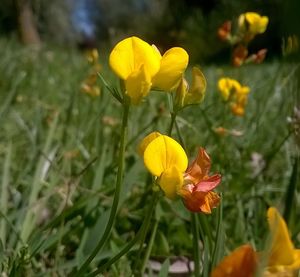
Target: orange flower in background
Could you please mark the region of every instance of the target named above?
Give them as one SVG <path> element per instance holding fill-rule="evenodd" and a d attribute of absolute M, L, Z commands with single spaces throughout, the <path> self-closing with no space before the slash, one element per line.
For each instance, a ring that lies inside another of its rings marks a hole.
<path fill-rule="evenodd" d="M 218 36 L 220 39 L 221 40 L 225 41 L 230 39 L 231 35 L 231 21 L 225 21 L 218 30 Z"/>
<path fill-rule="evenodd" d="M 248 50 L 245 46 L 241 45 L 238 45 L 233 51 L 233 58 L 232 62 L 234 66 L 238 67 L 242 65 L 246 59 L 248 55 Z"/>
<path fill-rule="evenodd" d="M 250 245 L 246 244 L 236 249 L 228 256 L 223 259 L 212 272 L 210 276 L 213 277 L 254 277 L 256 272 L 257 264 L 257 254 Z"/>
<path fill-rule="evenodd" d="M 212 208 L 214 208 L 220 203 L 220 198 L 216 193 L 211 191 L 221 182 L 221 175 L 217 174 L 210 176 L 208 175 L 210 170 L 211 162 L 209 157 L 203 148 L 200 148 L 198 155 L 195 161 L 188 168 L 188 160 L 185 152 L 179 143 L 173 139 L 157 132 L 153 132 L 144 138 L 142 142 L 140 143 L 139 152 L 143 157 L 146 168 L 157 178 L 157 182 L 167 198 L 174 199 L 177 195 L 181 196 L 186 207 L 188 209 L 193 212 L 211 213 Z"/>

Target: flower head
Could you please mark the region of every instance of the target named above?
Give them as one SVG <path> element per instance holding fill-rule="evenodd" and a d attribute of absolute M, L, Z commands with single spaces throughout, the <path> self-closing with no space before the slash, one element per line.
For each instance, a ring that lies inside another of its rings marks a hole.
<path fill-rule="evenodd" d="M 156 75 L 160 68 L 160 57 L 152 46 L 137 37 L 130 37 L 121 41 L 115 46 L 110 55 L 109 60 L 110 65 L 113 70 L 125 83 L 126 94 L 128 95 L 133 104 L 138 104 L 144 96 L 148 94 L 151 88 L 152 82 L 152 78 Z"/>
<path fill-rule="evenodd" d="M 158 49 L 154 46 L 153 46 L 156 50 L 161 59 L 160 62 L 160 68 L 158 72 L 153 79 L 153 87 L 166 91 L 171 92 L 175 90 L 178 86 L 185 71 L 188 65 L 189 57 L 186 51 L 182 48 L 178 47 L 174 47 L 165 52 L 162 58 Z"/>
<path fill-rule="evenodd" d="M 278 211 L 275 207 L 270 207 L 267 213 L 269 226 L 271 231 L 272 239 L 271 247 L 269 251 L 268 266 L 266 271 L 272 273 L 283 273 L 283 272 L 287 274 L 291 271 L 300 269 L 300 249 L 295 249 L 290 237 L 287 226 L 284 220 L 281 216 Z"/>
<path fill-rule="evenodd" d="M 178 195 L 182 197 L 185 205 L 190 211 L 197 212 L 211 213 L 211 209 L 217 206 L 220 200 L 218 195 L 211 191 L 221 182 L 221 176 L 218 174 L 212 176 L 208 176 L 210 165 L 210 159 L 204 149 L 200 148 L 198 156 L 188 169 L 188 160 L 185 152 L 179 143 L 167 136 L 154 132 L 144 138 L 140 146 L 140 152 L 143 156 L 145 165 L 152 175 L 156 176 L 160 187 L 168 198 L 173 199 Z"/>
<path fill-rule="evenodd" d="M 248 86 L 243 86 L 237 81 L 233 79 L 227 78 L 221 78 L 218 82 L 218 88 L 224 100 L 230 102 L 230 104 L 231 110 L 233 114 L 239 116 L 243 116 L 246 104 L 247 104 L 248 96 L 250 89 Z"/>
<path fill-rule="evenodd" d="M 213 277 L 235 277 L 239 276 L 248 277 L 254 277 L 256 272 L 257 264 L 257 257 L 256 253 L 250 245 L 246 244 L 241 246 L 236 249 L 228 256 L 223 259 L 212 272 L 210 276 Z"/>
<path fill-rule="evenodd" d="M 268 24 L 269 20 L 267 16 L 262 16 L 257 13 L 253 12 L 247 12 L 245 13 L 240 15 L 238 20 L 240 31 L 249 33 L 250 35 L 254 36 L 257 34 L 261 34 L 265 32 Z"/>

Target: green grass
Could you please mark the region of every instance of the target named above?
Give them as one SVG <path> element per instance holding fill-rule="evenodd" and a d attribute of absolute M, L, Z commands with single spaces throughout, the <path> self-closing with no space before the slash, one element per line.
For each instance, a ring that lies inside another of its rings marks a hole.
<path fill-rule="evenodd" d="M 121 107 L 106 89 L 102 88 L 101 97 L 93 98 L 80 92 L 80 85 L 86 76 L 89 68 L 84 56 L 76 51 L 46 47 L 40 51 L 24 48 L 12 41 L 0 40 L 0 47 L 0 166 L 0 208 L 0 269 L 14 276 L 56 276 L 66 276 L 75 267 L 82 264 L 101 237 L 107 220 L 112 201 L 116 171 L 120 124 Z M 275 61 L 267 64 L 248 66 L 236 69 L 225 66 L 201 66 L 208 83 L 206 100 L 199 106 L 188 107 L 177 117 L 177 123 L 190 159 L 195 158 L 198 146 L 205 147 L 212 159 L 212 172 L 221 172 L 223 179 L 218 191 L 222 193 L 222 206 L 214 210 L 213 215 L 199 217 L 200 239 L 204 242 L 205 254 L 200 257 L 215 265 L 226 254 L 239 245 L 250 242 L 259 250 L 263 248 L 267 234 L 266 210 L 269 205 L 279 207 L 280 211 L 289 210 L 289 225 L 296 246 L 300 247 L 299 237 L 300 227 L 299 215 L 299 172 L 295 160 L 299 155 L 292 129 L 287 120 L 299 100 L 299 88 L 296 80 L 300 65 Z M 154 129 L 166 134 L 170 118 L 168 111 L 168 98 L 164 93 L 153 92 L 141 106 L 132 108 L 130 115 L 124 184 L 116 223 L 109 241 L 97 256 L 92 268 L 116 254 L 134 236 L 142 222 L 145 207 L 149 201 L 150 187 L 145 186 L 148 175 L 137 152 L 138 142 Z M 158 207 L 159 221 L 151 255 L 165 262 L 162 271 L 167 272 L 169 258 L 192 255 L 192 229 L 189 215 L 180 200 L 172 201 L 161 198 Z M 217 91 L 216 84 L 220 76 L 232 77 L 251 87 L 251 91 L 245 117 L 237 118 L 230 114 Z M 129 276 L 136 252 L 131 252 L 109 269 L 112 276 Z M 108 56 L 100 55 L 100 61 L 103 65 L 102 74 L 109 83 L 117 87 L 117 79 L 106 66 Z M 220 127 L 242 131 L 242 136 L 221 136 L 215 133 L 213 128 Z M 262 159 L 253 166 L 253 155 Z M 179 137 L 174 130 L 174 138 Z"/>

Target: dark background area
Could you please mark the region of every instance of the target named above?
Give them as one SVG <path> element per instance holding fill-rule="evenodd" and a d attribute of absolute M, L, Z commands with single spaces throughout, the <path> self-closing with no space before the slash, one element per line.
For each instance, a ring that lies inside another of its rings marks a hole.
<path fill-rule="evenodd" d="M 250 10 L 269 17 L 269 23 L 266 33 L 258 36 L 250 45 L 250 52 L 254 52 L 262 48 L 268 48 L 268 59 L 281 55 L 281 49 L 282 41 L 290 35 L 299 35 L 300 19 L 300 0 L 254 0 L 250 1 L 234 0 L 230 1 L 226 0 L 155 0 L 151 1 L 141 0 L 55 0 L 51 1 L 43 0 L 3 0 L 0 9 L 0 36 L 17 37 L 26 44 L 30 44 L 26 38 L 29 32 L 34 38 L 32 43 L 49 43 L 72 47 L 78 47 L 82 48 L 93 47 L 110 46 L 126 36 L 136 35 L 154 43 L 163 50 L 175 45 L 182 46 L 188 50 L 192 59 L 197 62 L 226 62 L 230 51 L 229 45 L 218 40 L 216 33 L 219 26 L 226 20 L 232 20 L 234 24 L 240 14 Z M 34 29 L 35 36 L 30 29 Z"/>

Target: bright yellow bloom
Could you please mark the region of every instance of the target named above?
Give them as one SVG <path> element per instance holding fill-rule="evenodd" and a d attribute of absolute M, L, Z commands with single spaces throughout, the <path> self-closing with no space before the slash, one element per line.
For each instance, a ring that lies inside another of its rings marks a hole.
<path fill-rule="evenodd" d="M 252 35 L 260 34 L 264 33 L 267 27 L 269 20 L 267 16 L 261 16 L 258 14 L 254 12 L 246 12 L 248 13 L 241 14 L 238 19 L 239 25 L 240 30 L 248 32 Z"/>
<path fill-rule="evenodd" d="M 145 137 L 141 144 L 139 149 L 144 159 L 144 164 L 151 174 L 157 177 L 159 185 L 167 197 L 172 199 L 179 195 L 182 197 L 185 205 L 190 211 L 197 212 L 211 213 L 211 209 L 217 206 L 220 200 L 220 197 L 212 191 L 221 181 L 221 177 L 218 173 L 212 176 L 208 176 L 210 168 L 210 159 L 204 149 L 200 148 L 198 155 L 196 159 L 188 169 L 188 160 L 185 152 L 179 143 L 169 137 L 156 132 L 154 132 Z"/>
<path fill-rule="evenodd" d="M 178 108 L 181 108 L 188 105 L 194 104 L 198 104 L 202 102 L 205 96 L 206 86 L 206 80 L 201 70 L 195 67 L 193 67 L 192 72 L 192 84 L 190 88 L 189 87 L 187 82 L 185 78 L 183 76 L 180 83 L 176 91 L 175 103 Z"/>
<path fill-rule="evenodd" d="M 278 211 L 275 207 L 270 207 L 267 212 L 269 225 L 271 232 L 272 238 L 272 242 L 269 254 L 268 265 L 266 271 L 271 274 L 276 273 L 280 274 L 285 273 L 286 275 L 281 276 L 289 276 L 288 274 L 292 275 L 291 273 L 295 270 L 300 270 L 300 249 L 295 249 L 290 237 L 287 226 L 284 220 L 281 216 Z"/>
<path fill-rule="evenodd" d="M 170 92 L 176 90 L 183 75 L 183 74 L 187 67 L 189 59 L 187 52 L 182 48 L 178 47 L 174 47 L 165 52 L 162 58 L 157 48 L 154 46 L 159 56 L 161 57 L 160 68 L 159 72 L 154 76 L 153 81 L 153 87 L 166 91 Z"/>
<path fill-rule="evenodd" d="M 159 177 L 159 184 L 162 189 L 165 193 L 168 198 L 174 198 L 178 189 L 183 185 L 183 174 L 186 169 L 188 165 L 188 160 L 184 150 L 178 142 L 167 136 L 155 132 L 150 134 L 142 141 L 140 149 L 144 149 L 143 155 L 145 165 L 152 175 Z"/>
<path fill-rule="evenodd" d="M 141 99 L 149 93 L 152 83 L 152 78 L 158 73 L 160 66 L 160 58 L 157 54 L 157 51 L 150 45 L 144 41 L 136 37 L 130 37 L 121 41 L 115 46 L 110 55 L 109 60 L 110 66 L 114 71 L 125 83 L 126 94 L 130 97 L 132 103 L 136 104 L 140 103 Z"/>

